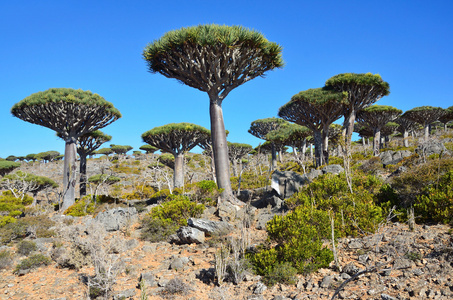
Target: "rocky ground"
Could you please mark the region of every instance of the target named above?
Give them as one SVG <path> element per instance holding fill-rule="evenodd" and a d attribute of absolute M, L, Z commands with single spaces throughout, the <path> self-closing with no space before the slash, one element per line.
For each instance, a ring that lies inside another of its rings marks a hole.
<path fill-rule="evenodd" d="M 297 281 L 294 285 L 275 285 L 267 288 L 260 280 L 259 276 L 247 275 L 244 282 L 237 285 L 227 282 L 218 287 L 214 280 L 215 255 L 220 243 L 213 237 L 207 237 L 204 242 L 179 245 L 166 242 L 150 243 L 139 240 L 140 229 L 137 224 L 130 224 L 118 231 L 112 231 L 107 235 L 115 236 L 123 242 L 125 246 L 119 254 L 125 265 L 114 286 L 114 299 L 141 299 L 142 294 L 146 293 L 149 299 L 280 299 L 331 299 L 337 289 L 344 284 L 336 297 L 342 299 L 453 299 L 453 240 L 449 227 L 444 225 L 418 226 L 412 231 L 404 224 L 395 223 L 383 227 L 375 234 L 361 238 L 339 240 L 337 247 L 339 270 L 332 263 L 331 267 L 306 276 L 298 276 Z M 86 299 L 87 286 L 84 282 L 88 275 L 95 273 L 93 267 L 83 266 L 78 269 L 65 268 L 63 263 L 55 257 L 55 239 L 36 239 L 39 251 L 55 258 L 50 265 L 31 270 L 25 270 L 16 275 L 9 268 L 0 272 L 0 299 Z M 59 226 L 67 228 L 87 228 L 91 217 L 78 218 L 68 223 L 67 217 L 53 216 Z M 265 231 L 256 229 L 254 224 L 247 230 L 249 242 L 252 246 L 266 240 Z M 141 277 L 146 284 L 146 291 L 140 289 L 139 282 Z M 186 294 L 171 294 L 170 286 Z M 206 220 L 216 221 L 215 216 L 205 215 Z M 25 257 L 18 257 L 16 261 Z"/>

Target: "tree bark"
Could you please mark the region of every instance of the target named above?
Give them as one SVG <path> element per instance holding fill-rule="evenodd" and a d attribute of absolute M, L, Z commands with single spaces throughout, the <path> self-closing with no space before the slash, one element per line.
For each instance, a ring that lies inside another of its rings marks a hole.
<path fill-rule="evenodd" d="M 61 209 L 62 213 L 68 208 L 75 203 L 75 196 L 76 174 L 76 137 L 69 137 L 66 141 L 65 148 L 64 163 L 63 186 L 63 201 Z"/>
<path fill-rule="evenodd" d="M 375 156 L 379 156 L 380 152 L 380 139 L 381 141 L 380 129 L 375 129 L 374 132 L 373 149 L 373 155 Z"/>
<path fill-rule="evenodd" d="M 322 136 L 320 131 L 313 131 L 314 136 L 315 152 L 315 157 L 316 167 L 317 167 L 321 166 L 322 162 Z"/>
<path fill-rule="evenodd" d="M 272 142 L 271 145 L 271 171 L 272 171 L 277 169 L 277 165 L 276 150 L 275 143 Z"/>
<path fill-rule="evenodd" d="M 409 143 L 408 140 L 409 134 L 407 130 L 404 130 L 403 135 L 403 143 L 404 147 L 409 147 Z"/>
<path fill-rule="evenodd" d="M 233 172 L 233 176 L 236 177 L 238 176 L 238 172 L 237 159 L 233 159 L 232 161 L 232 165 L 233 169 L 232 167 Z"/>
<path fill-rule="evenodd" d="M 329 137 L 328 139 L 329 133 L 329 125 L 324 125 L 324 127 L 322 133 L 322 159 L 321 164 L 328 164 L 329 162 L 329 154 L 328 147 Z"/>
<path fill-rule="evenodd" d="M 79 189 L 80 199 L 86 195 L 87 174 L 87 158 L 86 154 L 79 154 L 80 158 L 80 178 L 79 182 L 80 186 Z"/>
<path fill-rule="evenodd" d="M 217 179 L 217 184 L 219 188 L 223 189 L 222 198 L 231 202 L 236 202 L 233 193 L 230 182 L 228 150 L 222 109 L 220 100 L 214 99 L 210 99 L 210 111 L 211 133 L 211 137 L 214 157 L 216 177 Z"/>
<path fill-rule="evenodd" d="M 179 188 L 184 186 L 184 154 L 182 153 L 177 153 L 175 154 L 174 155 L 175 159 L 174 170 L 174 188 Z"/>
<path fill-rule="evenodd" d="M 426 142 L 429 138 L 429 125 L 431 124 L 425 124 L 424 127 L 424 136 Z"/>

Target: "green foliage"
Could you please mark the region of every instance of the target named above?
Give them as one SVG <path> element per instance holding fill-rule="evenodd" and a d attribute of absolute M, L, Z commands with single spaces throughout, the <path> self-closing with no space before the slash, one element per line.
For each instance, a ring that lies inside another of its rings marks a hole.
<path fill-rule="evenodd" d="M 28 107 L 50 105 L 60 103 L 72 103 L 82 105 L 102 107 L 108 112 L 120 118 L 121 116 L 120 112 L 113 106 L 113 104 L 107 101 L 102 97 L 89 91 L 84 91 L 80 89 L 76 90 L 68 88 L 52 88 L 45 91 L 32 94 L 14 105 L 11 110 L 11 113 L 16 116 Z"/>
<path fill-rule="evenodd" d="M 133 186 L 133 190 L 132 192 L 123 194 L 121 198 L 129 200 L 139 199 L 143 200 L 146 199 L 150 199 L 156 192 L 155 188 L 151 186 L 144 184 L 142 185 L 138 184 L 140 185 L 135 185 Z"/>
<path fill-rule="evenodd" d="M 4 191 L 0 197 L 0 211 L 7 212 L 8 212 L 8 216 L 12 214 L 17 216 L 17 211 L 23 212 L 25 210 L 25 206 L 30 204 L 33 202 L 33 198 L 25 194 L 24 195 L 23 199 L 17 198 L 15 197 L 11 191 Z"/>
<path fill-rule="evenodd" d="M 187 219 L 191 217 L 199 217 L 203 212 L 206 207 L 202 204 L 197 204 L 191 201 L 188 197 L 181 195 L 170 195 L 171 200 L 163 203 L 159 206 L 153 208 L 149 214 L 153 218 L 163 220 L 167 220 L 169 219 L 173 222 L 181 226 L 187 226 Z"/>
<path fill-rule="evenodd" d="M 44 265 L 48 265 L 51 263 L 51 259 L 48 257 L 42 254 L 36 254 L 32 256 L 23 260 L 17 265 L 13 273 L 17 273 L 21 270 L 25 270 L 37 268 Z"/>
<path fill-rule="evenodd" d="M 354 89 L 359 89 L 365 87 L 373 87 L 380 95 L 385 96 L 390 93 L 390 88 L 388 83 L 382 80 L 381 76 L 378 74 L 365 73 L 367 74 L 359 73 L 342 73 L 344 74 L 339 74 L 332 77 L 325 82 L 326 86 L 331 86 L 338 90 L 347 91 L 351 88 Z"/>
<path fill-rule="evenodd" d="M 322 239 L 328 237 L 330 230 L 329 223 L 329 216 L 327 212 L 309 207 L 300 206 L 285 216 L 275 216 L 272 220 L 268 222 L 266 227 L 269 242 L 276 243 L 276 247 L 264 248 L 255 254 L 249 256 L 256 272 L 261 275 L 271 274 L 277 263 L 289 262 L 296 269 L 298 273 L 305 274 L 313 272 L 322 267 L 327 267 L 333 259 L 333 252 L 327 248 L 323 247 Z"/>
<path fill-rule="evenodd" d="M 263 281 L 267 286 L 272 286 L 278 283 L 287 285 L 291 285 L 295 284 L 296 280 L 297 269 L 289 262 L 276 263 L 270 271 L 264 274 Z"/>
<path fill-rule="evenodd" d="M 269 175 L 260 175 L 256 176 L 256 174 L 251 172 L 245 172 L 242 174 L 241 181 L 241 189 L 252 189 L 261 188 L 266 186 L 270 184 L 270 180 L 268 176 Z M 232 177 L 231 180 L 231 185 L 233 190 L 237 190 L 238 186 L 238 182 L 239 178 L 237 177 Z"/>
<path fill-rule="evenodd" d="M 432 222 L 436 222 L 449 224 L 453 224 L 453 171 L 449 171 L 439 179 L 439 181 L 431 184 L 424 189 L 421 195 L 418 195 L 414 204 L 414 211 L 418 221 L 423 223 Z"/>
<path fill-rule="evenodd" d="M 178 224 L 173 222 L 169 219 L 154 218 L 148 215 L 140 221 L 142 228 L 140 232 L 140 238 L 145 241 L 156 242 L 163 241 L 169 236 L 175 233 L 179 226 Z"/>
<path fill-rule="evenodd" d="M 0 270 L 2 270 L 8 268 L 13 262 L 13 255 L 10 251 L 5 249 L 6 250 L 0 250 Z"/>
<path fill-rule="evenodd" d="M 108 184 L 110 185 L 118 182 L 122 180 L 118 177 L 110 175 L 102 174 L 96 174 L 98 175 L 94 175 L 88 178 L 88 182 L 97 184 L 102 183 Z"/>
<path fill-rule="evenodd" d="M 16 168 L 20 167 L 21 163 L 20 162 L 16 162 L 5 160 L 0 160 L 0 176 L 4 176 L 6 174 L 10 172 Z"/>
<path fill-rule="evenodd" d="M 18 239 L 22 239 L 26 237 L 28 233 L 26 230 L 32 228 L 35 232 L 37 238 L 47 238 L 51 237 L 55 235 L 54 231 L 50 229 L 56 224 L 46 216 L 41 215 L 39 216 L 27 216 L 17 219 L 16 222 L 8 223 L 2 227 L 0 227 L 0 244 L 6 244 L 14 240 Z"/>
<path fill-rule="evenodd" d="M 0 218 L 0 228 L 6 225 L 6 224 L 13 223 L 14 223 L 18 220 L 12 216 L 3 216 L 1 217 Z"/>
<path fill-rule="evenodd" d="M 193 196 L 195 201 L 202 203 L 207 205 L 214 206 L 217 204 L 217 199 L 220 195 L 223 189 L 219 189 L 214 181 L 208 180 L 203 180 L 201 181 L 196 183 L 195 186 L 195 190 Z"/>
<path fill-rule="evenodd" d="M 77 217 L 88 215 L 93 215 L 97 213 L 101 209 L 101 205 L 105 203 L 109 203 L 110 204 L 119 202 L 117 198 L 107 195 L 98 195 L 95 197 L 91 195 L 88 195 L 77 201 L 65 211 L 64 210 L 64 214 L 72 216 Z"/>
<path fill-rule="evenodd" d="M 17 246 L 17 252 L 22 255 L 27 256 L 32 252 L 37 250 L 37 246 L 35 242 L 33 241 L 27 240 L 23 240 L 19 242 Z"/>
<path fill-rule="evenodd" d="M 45 161 L 49 162 L 53 160 L 61 154 L 57 151 L 44 151 L 46 152 L 41 152 L 35 155 L 35 158 L 40 161 Z"/>
<path fill-rule="evenodd" d="M 333 211 L 335 218 L 335 226 L 339 231 L 339 236 L 346 236 L 350 235 L 355 236 L 363 232 L 374 232 L 379 224 L 383 219 L 382 209 L 375 204 L 375 195 L 382 184 L 377 177 L 356 172 L 352 179 L 354 193 L 350 193 L 344 174 L 337 175 L 327 174 L 319 177 L 288 199 L 286 200 L 286 204 L 290 207 L 294 208 L 299 206 L 310 207 L 326 211 Z"/>
<path fill-rule="evenodd" d="M 243 51 L 247 49 L 255 49 L 260 55 L 260 65 L 265 71 L 283 66 L 283 61 L 281 55 L 282 47 L 275 43 L 269 41 L 259 32 L 245 28 L 241 26 L 232 26 L 209 24 L 183 28 L 167 32 L 164 36 L 152 43 L 148 44 L 143 53 L 143 58 L 147 61 L 150 72 L 154 73 L 160 71 L 162 67 L 161 65 L 167 53 L 172 51 L 180 51 L 186 47 L 195 47 L 199 46 L 207 48 L 218 48 L 218 52 L 224 49 L 238 49 L 245 48 Z M 262 70 L 258 75 L 262 74 Z"/>

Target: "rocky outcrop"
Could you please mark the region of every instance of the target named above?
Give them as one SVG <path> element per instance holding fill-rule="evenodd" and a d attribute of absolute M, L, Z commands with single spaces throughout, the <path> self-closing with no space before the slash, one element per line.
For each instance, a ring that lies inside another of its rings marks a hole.
<path fill-rule="evenodd" d="M 396 164 L 401 161 L 406 157 L 412 156 L 412 152 L 407 150 L 397 151 L 392 151 L 390 150 L 380 153 L 379 157 L 381 161 L 381 162 L 384 166 L 388 165 L 392 165 Z"/>
<path fill-rule="evenodd" d="M 138 216 L 136 208 L 132 207 L 125 208 L 121 207 L 116 208 L 100 213 L 95 217 L 95 221 L 99 222 L 104 226 L 106 231 L 116 231 L 120 229 L 128 224 L 132 224 L 137 220 Z"/>

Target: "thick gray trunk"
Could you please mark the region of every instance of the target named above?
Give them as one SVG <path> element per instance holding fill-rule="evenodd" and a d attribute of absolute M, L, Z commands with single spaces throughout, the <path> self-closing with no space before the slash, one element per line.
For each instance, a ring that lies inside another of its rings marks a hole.
<path fill-rule="evenodd" d="M 80 188 L 79 186 L 80 199 L 86 195 L 87 174 L 87 158 L 86 154 L 80 154 L 80 178 L 79 182 Z"/>
<path fill-rule="evenodd" d="M 380 129 L 375 129 L 374 132 L 373 149 L 373 155 L 375 156 L 379 156 L 380 152 L 380 139 L 381 141 Z"/>
<path fill-rule="evenodd" d="M 328 126 L 324 126 L 322 134 L 322 159 L 321 164 L 328 164 L 329 162 L 329 155 L 328 146 L 329 138 L 328 140 L 329 130 L 329 126 L 327 125 Z"/>
<path fill-rule="evenodd" d="M 236 177 L 238 176 L 238 168 L 237 159 L 233 159 L 232 161 L 233 171 L 233 176 Z"/>
<path fill-rule="evenodd" d="M 404 147 L 409 147 L 408 139 L 409 135 L 409 132 L 406 130 L 404 130 L 403 135 L 403 143 Z"/>
<path fill-rule="evenodd" d="M 315 157 L 316 167 L 318 167 L 322 165 L 322 136 L 320 131 L 313 131 L 314 135 L 315 153 Z"/>
<path fill-rule="evenodd" d="M 231 187 L 229 169 L 229 162 L 227 142 L 222 109 L 220 101 L 214 101 L 210 98 L 210 111 L 211 131 L 211 135 L 214 158 L 217 183 L 219 188 L 223 189 L 222 195 L 223 199 L 234 202 L 234 196 Z"/>
<path fill-rule="evenodd" d="M 271 152 L 272 161 L 271 164 L 271 171 L 277 169 L 277 162 L 275 145 L 272 141 L 271 146 L 272 144 L 271 149 L 272 149 Z"/>
<path fill-rule="evenodd" d="M 351 144 L 351 139 L 354 128 L 354 124 L 356 116 L 356 113 L 354 108 L 352 108 L 347 116 L 344 116 L 344 130 L 345 128 L 344 134 L 345 140 L 345 144 L 347 151 L 348 155 L 350 150 Z"/>
<path fill-rule="evenodd" d="M 183 153 L 179 153 L 175 155 L 174 154 L 175 159 L 174 170 L 174 186 L 175 188 L 179 188 L 184 186 L 184 155 Z"/>
<path fill-rule="evenodd" d="M 429 124 L 425 124 L 424 129 L 424 135 L 425 141 L 427 141 L 429 137 Z"/>
<path fill-rule="evenodd" d="M 65 149 L 64 159 L 63 190 L 63 202 L 61 207 L 61 211 L 64 212 L 68 208 L 75 203 L 75 187 L 77 178 L 76 177 L 76 137 L 71 137 L 66 140 Z"/>

